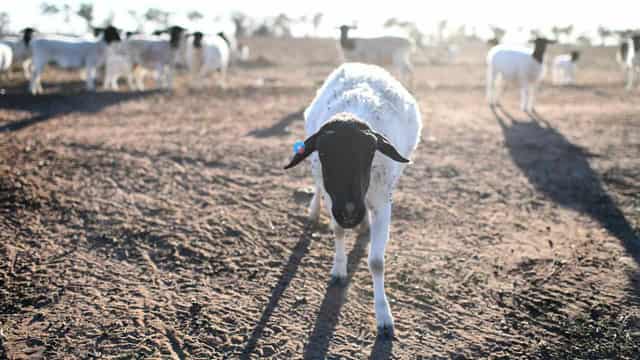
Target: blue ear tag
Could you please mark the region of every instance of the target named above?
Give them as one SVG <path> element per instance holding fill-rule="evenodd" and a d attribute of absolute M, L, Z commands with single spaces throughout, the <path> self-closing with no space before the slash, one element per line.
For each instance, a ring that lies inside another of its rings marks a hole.
<path fill-rule="evenodd" d="M 303 154 L 305 150 L 305 145 L 303 141 L 296 141 L 293 146 L 294 154 Z"/>

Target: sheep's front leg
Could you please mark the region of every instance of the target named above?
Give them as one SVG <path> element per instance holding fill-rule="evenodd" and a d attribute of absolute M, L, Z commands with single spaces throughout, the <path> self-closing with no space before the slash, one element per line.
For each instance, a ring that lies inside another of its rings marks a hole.
<path fill-rule="evenodd" d="M 393 336 L 394 323 L 384 289 L 384 259 L 385 249 L 389 236 L 389 228 L 391 216 L 391 204 L 388 203 L 378 210 L 373 216 L 370 232 L 370 246 L 368 260 L 368 265 L 373 278 L 374 296 L 374 304 L 378 333 L 379 336 Z"/>
<path fill-rule="evenodd" d="M 309 220 L 313 223 L 317 223 L 319 219 L 321 204 L 321 198 L 322 196 L 321 191 L 319 187 L 316 187 L 314 194 L 309 206 Z"/>
<path fill-rule="evenodd" d="M 91 91 L 95 91 L 95 86 L 96 68 L 92 67 L 87 67 L 86 70 L 86 84 L 87 90 Z"/>
<path fill-rule="evenodd" d="M 335 238 L 334 242 L 335 244 L 335 253 L 333 266 L 331 272 L 331 282 L 335 284 L 341 283 L 346 279 L 347 275 L 347 258 L 345 250 L 344 235 L 344 229 L 337 224 L 333 218 L 332 220 L 332 227 L 334 232 Z"/>
<path fill-rule="evenodd" d="M 529 90 L 530 88 L 528 84 L 524 84 L 522 85 L 521 86 L 521 110 L 525 112 L 528 111 L 529 107 Z"/>
<path fill-rule="evenodd" d="M 526 111 L 531 113 L 532 112 L 534 111 L 535 99 L 535 97 L 537 89 L 537 85 L 536 84 L 529 86 L 529 93 L 528 106 Z"/>

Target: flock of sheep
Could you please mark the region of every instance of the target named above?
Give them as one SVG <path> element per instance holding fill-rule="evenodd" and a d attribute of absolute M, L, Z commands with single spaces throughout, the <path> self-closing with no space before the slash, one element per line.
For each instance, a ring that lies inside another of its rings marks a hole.
<path fill-rule="evenodd" d="M 12 64 L 20 64 L 29 83 L 29 89 L 32 94 L 42 93 L 41 76 L 47 65 L 53 63 L 60 67 L 70 69 L 85 69 L 86 89 L 95 90 L 96 75 L 100 67 L 104 66 L 104 89 L 118 90 L 118 81 L 122 76 L 126 79 L 130 89 L 144 91 L 144 77 L 150 73 L 155 73 L 156 86 L 165 89 L 171 89 L 174 72 L 177 66 L 186 65 L 191 73 L 194 81 L 204 78 L 210 71 L 220 71 L 222 83 L 230 61 L 248 57 L 248 49 L 238 45 L 234 37 L 222 33 L 206 34 L 199 32 L 190 33 L 180 26 L 172 26 L 149 35 L 128 32 L 124 34 L 118 29 L 112 26 L 94 29 L 94 38 L 51 35 L 41 35 L 31 28 L 22 29 L 22 36 L 0 40 L 0 72 L 9 71 Z"/>
<path fill-rule="evenodd" d="M 335 255 L 331 274 L 333 281 L 339 283 L 347 277 L 347 262 L 344 239 L 345 230 L 369 231 L 370 241 L 368 264 L 373 279 L 375 316 L 379 335 L 393 335 L 394 324 L 384 287 L 384 253 L 389 237 L 392 192 L 420 139 L 422 122 L 418 103 L 405 86 L 412 87 L 412 66 L 409 58 L 413 48 L 412 42 L 399 36 L 363 39 L 349 37 L 348 33 L 353 27 L 342 26 L 339 44 L 345 63 L 331 73 L 304 114 L 306 138 L 302 146 L 296 146 L 291 161 L 284 169 L 292 168 L 309 157 L 316 190 L 310 204 L 310 218 L 318 220 L 322 202 L 330 216 L 335 237 Z M 29 73 L 31 93 L 41 93 L 40 77 L 45 65 L 53 61 L 62 66 L 87 68 L 87 89 L 94 89 L 96 69 L 102 64 L 106 65 L 104 85 L 116 89 L 119 76 L 126 76 L 132 88 L 143 89 L 144 68 L 155 71 L 158 86 L 171 88 L 174 68 L 183 55 L 195 79 L 214 69 L 224 72 L 232 55 L 241 53 L 240 48 L 223 34 L 209 35 L 188 32 L 177 25 L 152 35 L 127 34 L 124 40 L 116 28 L 110 26 L 99 31 L 98 39 L 63 39 L 55 37 L 34 37 L 31 29 L 25 30 L 19 45 L 0 47 L 0 69 L 11 63 L 11 51 L 15 52 L 17 62 L 26 61 L 29 53 L 32 61 L 23 68 Z M 521 106 L 524 111 L 533 111 L 535 89 L 542 77 L 545 50 L 552 40 L 536 38 L 533 48 L 498 45 L 492 47 L 487 54 L 487 99 L 492 106 L 498 103 L 498 79 L 519 83 L 521 91 Z M 629 38 L 624 54 L 620 48 L 619 60 L 629 74 L 627 86 L 631 86 L 640 66 L 640 35 Z M 575 82 L 575 63 L 580 56 L 577 52 L 554 58 L 554 82 L 565 84 Z M 384 69 L 375 64 L 389 66 L 401 75 L 404 85 Z"/>

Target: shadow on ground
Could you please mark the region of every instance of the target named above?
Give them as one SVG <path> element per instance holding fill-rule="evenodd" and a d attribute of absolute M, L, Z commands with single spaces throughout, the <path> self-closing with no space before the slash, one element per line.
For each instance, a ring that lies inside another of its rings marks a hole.
<path fill-rule="evenodd" d="M 304 113 L 305 107 L 297 111 L 290 113 L 280 119 L 273 125 L 267 128 L 257 129 L 251 131 L 248 135 L 258 138 L 264 138 L 271 137 L 288 135 L 290 132 L 288 128 L 295 121 L 304 119 Z"/>
<path fill-rule="evenodd" d="M 0 132 L 10 132 L 17 131 L 36 124 L 47 121 L 56 117 L 78 112 L 85 113 L 97 113 L 110 106 L 123 102 L 134 100 L 158 93 L 158 91 L 130 92 L 87 92 L 82 90 L 77 83 L 71 83 L 72 92 L 58 93 L 48 93 L 36 96 L 25 93 L 19 93 L 12 91 L 0 96 L 0 110 L 26 111 L 30 113 L 27 117 L 0 125 Z"/>
<path fill-rule="evenodd" d="M 629 256 L 633 258 L 636 264 L 640 264 L 640 246 L 638 236 L 633 228 L 613 199 L 607 192 L 599 175 L 590 165 L 588 159 L 595 156 L 583 148 L 571 143 L 568 139 L 537 113 L 532 113 L 527 121 L 516 120 L 502 108 L 498 107 L 492 110 L 504 134 L 506 145 L 513 161 L 536 189 L 557 204 L 589 216 L 600 224 L 621 242 Z"/>

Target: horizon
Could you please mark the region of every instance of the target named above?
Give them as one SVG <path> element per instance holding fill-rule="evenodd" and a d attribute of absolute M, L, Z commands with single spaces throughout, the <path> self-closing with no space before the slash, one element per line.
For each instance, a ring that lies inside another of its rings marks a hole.
<path fill-rule="evenodd" d="M 401 20 L 414 22 L 423 33 L 432 34 L 436 32 L 438 22 L 446 19 L 449 32 L 464 25 L 468 34 L 474 33 L 483 38 L 491 37 L 490 24 L 508 30 L 504 41 L 525 42 L 531 29 L 540 29 L 544 35 L 550 35 L 551 26 L 575 25 L 572 40 L 582 34 L 598 41 L 597 29 L 600 25 L 614 30 L 640 27 L 636 16 L 640 11 L 640 3 L 633 4 L 620 0 L 613 0 L 606 6 L 573 2 L 556 2 L 549 0 L 539 0 L 534 8 L 523 11 L 523 3 L 498 0 L 471 3 L 458 0 L 449 1 L 436 7 L 422 6 L 417 7 L 407 0 L 396 0 L 392 5 L 372 6 L 360 1 L 346 3 L 330 0 L 313 7 L 306 3 L 288 0 L 277 0 L 266 3 L 247 0 L 236 0 L 232 6 L 223 8 L 193 0 L 183 0 L 178 7 L 175 2 L 165 2 L 142 0 L 131 4 L 122 0 L 115 0 L 108 2 L 73 0 L 47 2 L 56 5 L 68 4 L 72 7 L 70 22 L 65 24 L 63 14 L 51 15 L 42 15 L 40 6 L 44 1 L 25 0 L 12 4 L 11 8 L 6 10 L 10 19 L 9 29 L 14 32 L 28 26 L 35 27 L 44 32 L 82 33 L 87 31 L 85 21 L 74 14 L 81 3 L 94 3 L 94 25 L 100 24 L 113 13 L 115 26 L 128 30 L 135 28 L 137 24 L 127 11 L 132 10 L 142 13 L 149 8 L 157 8 L 171 13 L 170 22 L 195 27 L 203 31 L 230 30 L 235 29 L 229 15 L 235 12 L 241 12 L 252 18 L 260 19 L 274 17 L 283 12 L 293 18 L 312 15 L 320 11 L 325 16 L 316 34 L 309 26 L 297 25 L 292 26 L 293 36 L 315 35 L 326 37 L 338 37 L 334 27 L 340 24 L 358 22 L 358 36 L 373 36 L 393 31 L 382 26 L 386 20 L 393 17 Z M 188 21 L 186 14 L 196 9 L 203 14 L 204 18 L 195 22 Z M 367 6 L 366 16 L 360 14 L 363 6 Z M 144 31 L 151 31 L 152 26 L 147 22 Z M 213 21 L 218 17 L 222 21 Z"/>

